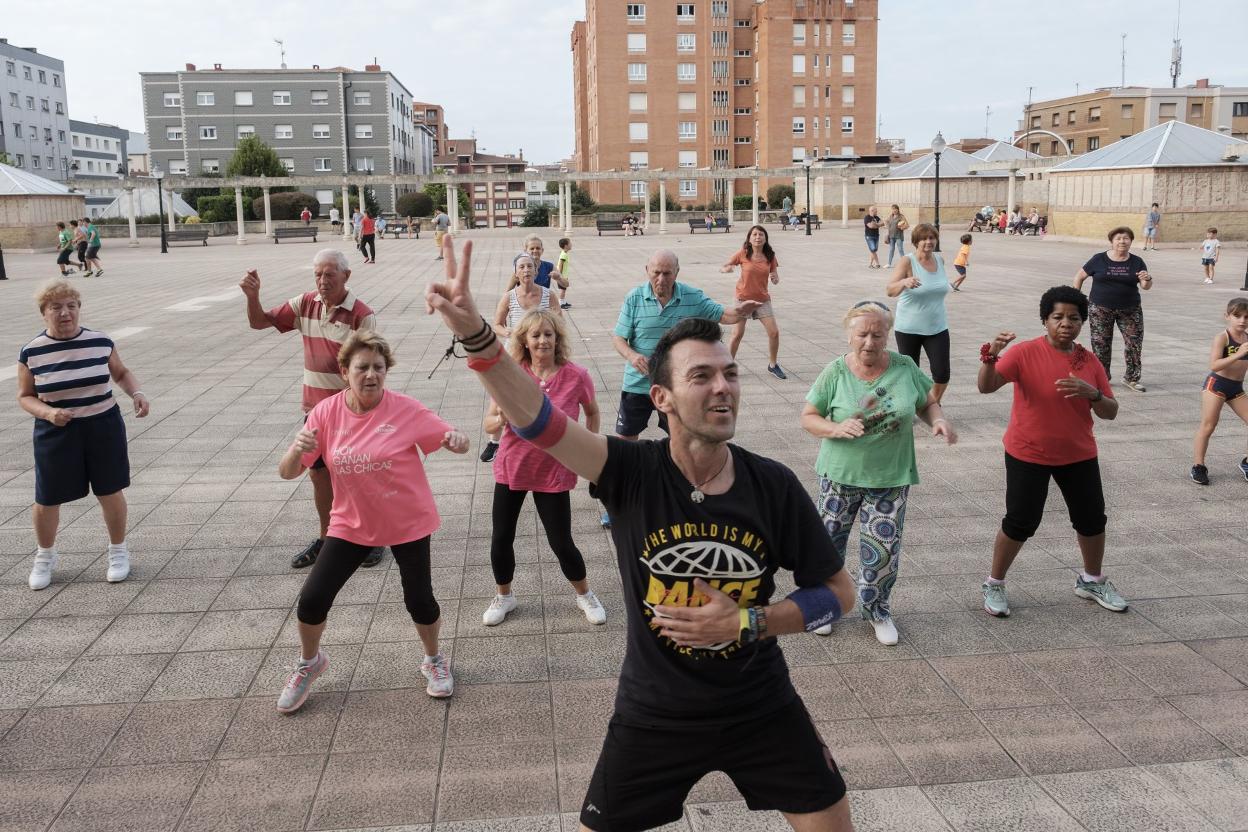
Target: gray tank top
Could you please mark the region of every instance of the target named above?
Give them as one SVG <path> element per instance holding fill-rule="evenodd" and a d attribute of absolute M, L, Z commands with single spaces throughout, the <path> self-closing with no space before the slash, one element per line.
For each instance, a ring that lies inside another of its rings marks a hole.
<path fill-rule="evenodd" d="M 507 325 L 508 329 L 514 329 L 525 315 L 531 311 L 543 311 L 550 308 L 550 289 L 541 286 L 541 298 L 535 309 L 525 309 L 518 300 L 518 289 L 512 289 L 508 296 L 508 306 Z"/>

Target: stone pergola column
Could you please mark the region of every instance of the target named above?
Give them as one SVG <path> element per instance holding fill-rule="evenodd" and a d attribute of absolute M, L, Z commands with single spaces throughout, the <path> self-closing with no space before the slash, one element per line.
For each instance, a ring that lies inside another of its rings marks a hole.
<path fill-rule="evenodd" d="M 348 181 L 344 178 L 342 187 L 343 199 L 343 213 L 341 218 L 343 226 L 343 240 L 353 239 L 353 226 L 351 221 L 352 211 L 350 199 L 350 187 Z"/>
<path fill-rule="evenodd" d="M 569 237 L 573 234 L 574 226 L 574 220 L 572 212 L 571 197 L 573 183 L 570 181 L 565 184 L 564 194 L 565 220 L 564 235 Z"/>
<path fill-rule="evenodd" d="M 1008 173 L 1007 196 L 1007 201 L 1006 212 L 1013 211 L 1016 197 L 1016 175 L 1019 168 L 1010 167 Z"/>
<path fill-rule="evenodd" d="M 759 208 L 758 179 L 756 177 L 751 179 L 751 225 L 759 225 Z"/>
<path fill-rule="evenodd" d="M 458 231 L 458 186 L 449 182 L 446 189 L 448 214 L 450 222 L 450 229 L 453 233 Z M 494 198 L 491 195 L 490 199 Z"/>
<path fill-rule="evenodd" d="M 243 246 L 246 242 L 245 233 L 245 225 L 243 201 L 243 197 L 241 187 L 234 187 L 235 193 L 237 236 L 236 243 Z"/>
<path fill-rule="evenodd" d="M 848 212 L 849 208 L 848 187 L 848 175 L 842 175 L 842 209 L 841 228 L 848 228 Z"/>
<path fill-rule="evenodd" d="M 176 217 L 174 203 L 174 192 L 171 186 L 167 193 L 167 200 L 168 230 L 172 231 L 176 230 Z M 161 185 L 158 181 L 158 187 Z"/>
<path fill-rule="evenodd" d="M 648 229 L 651 224 L 651 210 L 650 206 L 651 186 L 650 180 L 646 180 L 646 191 L 644 203 L 644 226 Z"/>
<path fill-rule="evenodd" d="M 563 195 L 564 183 L 560 182 L 557 185 L 557 199 L 556 226 L 561 232 L 565 223 L 564 214 L 564 206 Z"/>
<path fill-rule="evenodd" d="M 129 235 L 128 247 L 139 247 L 139 241 L 137 236 L 136 215 L 135 199 L 133 187 L 126 187 L 127 200 Z"/>
<path fill-rule="evenodd" d="M 659 199 L 660 223 L 659 234 L 663 235 L 667 233 L 666 185 L 666 179 L 661 178 L 658 180 L 659 186 Z"/>
<path fill-rule="evenodd" d="M 270 198 L 270 187 L 263 187 L 263 197 L 265 217 L 265 234 L 266 238 L 273 238 L 273 229 Z"/>

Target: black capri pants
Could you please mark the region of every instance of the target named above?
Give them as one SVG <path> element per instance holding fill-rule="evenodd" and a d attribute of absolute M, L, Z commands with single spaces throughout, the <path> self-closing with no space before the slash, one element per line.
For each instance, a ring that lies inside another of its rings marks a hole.
<path fill-rule="evenodd" d="M 325 622 L 337 594 L 360 566 L 372 548 L 328 535 L 301 591 L 297 609 L 298 621 L 315 626 Z M 440 616 L 440 608 L 432 592 L 430 560 L 430 536 L 390 547 L 399 568 L 405 605 L 414 622 L 421 625 L 429 625 L 437 622 Z"/>
<path fill-rule="evenodd" d="M 1097 457 L 1071 464 L 1058 466 L 1048 466 L 1019 460 L 1006 452 L 1006 513 L 1001 526 L 1002 532 L 1012 540 L 1023 542 L 1032 537 L 1040 525 L 1047 497 L 1050 477 L 1056 481 L 1067 507 L 1073 528 L 1080 536 L 1091 537 L 1104 533 L 1107 521 L 1099 465 Z"/>
<path fill-rule="evenodd" d="M 572 537 L 571 524 L 570 491 L 552 493 L 533 492 L 534 503 L 551 548 L 558 560 L 565 578 L 571 582 L 584 580 L 587 574 L 584 560 Z M 497 584 L 506 585 L 512 582 L 515 570 L 514 543 L 518 519 L 528 491 L 514 491 L 504 484 L 496 483 L 493 497 L 492 514 L 493 525 L 490 554 L 492 570 Z"/>
<path fill-rule="evenodd" d="M 950 341 L 948 329 L 933 335 L 919 335 L 895 331 L 898 352 L 911 358 L 918 365 L 920 358 L 920 349 L 927 354 L 930 374 L 934 383 L 941 384 L 948 384 L 951 376 L 950 365 Z"/>
<path fill-rule="evenodd" d="M 366 235 L 361 235 L 359 246 L 359 250 L 370 260 L 375 260 L 376 253 L 375 240 L 375 234 L 368 234 Z"/>

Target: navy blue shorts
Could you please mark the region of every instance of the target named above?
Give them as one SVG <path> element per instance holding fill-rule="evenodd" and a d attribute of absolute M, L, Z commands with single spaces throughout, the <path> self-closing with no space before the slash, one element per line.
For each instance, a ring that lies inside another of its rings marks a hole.
<path fill-rule="evenodd" d="M 1202 390 L 1213 393 L 1228 402 L 1233 401 L 1246 393 L 1242 382 L 1231 380 L 1211 372 L 1207 377 Z"/>
<path fill-rule="evenodd" d="M 873 237 L 871 236 L 867 236 L 865 241 L 870 252 L 875 252 L 878 250 L 879 240 L 878 236 Z"/>
<path fill-rule="evenodd" d="M 651 413 L 657 411 L 649 394 L 640 394 L 622 391 L 617 417 L 615 432 L 618 436 L 630 437 L 637 436 L 644 431 L 648 424 Z M 665 414 L 659 411 L 658 425 L 664 432 L 668 432 L 667 418 Z"/>
<path fill-rule="evenodd" d="M 131 485 L 126 431 L 119 407 L 115 406 L 110 410 L 97 416 L 72 420 L 61 428 L 43 419 L 35 419 L 33 435 L 35 467 L 35 503 L 45 506 L 56 506 L 83 498 L 90 492 L 100 497 L 117 492 Z"/>
<path fill-rule="evenodd" d="M 967 267 L 955 264 L 954 268 L 961 277 L 965 277 L 967 273 Z"/>

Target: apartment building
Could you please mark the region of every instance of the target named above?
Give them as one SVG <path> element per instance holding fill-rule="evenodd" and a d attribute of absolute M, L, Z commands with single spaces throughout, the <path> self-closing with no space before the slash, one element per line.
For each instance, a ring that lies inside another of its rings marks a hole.
<path fill-rule="evenodd" d="M 1033 103 L 1025 111 L 1015 135 L 1016 139 L 1029 131 L 1045 131 L 1030 133 L 1022 145 L 1032 152 L 1046 157 L 1067 155 L 1060 144 L 1064 141 L 1073 155 L 1090 152 L 1168 121 L 1179 121 L 1238 138 L 1248 138 L 1248 87 L 1228 87 L 1210 84 L 1208 79 L 1200 79 L 1194 85 L 1178 88 L 1121 87 L 1099 89 L 1079 95 Z"/>
<path fill-rule="evenodd" d="M 625 3 L 612 0 L 586 0 L 586 20 L 575 23 L 571 35 L 576 116 L 576 166 L 578 170 L 782 167 L 810 158 L 875 153 L 877 0 L 702 0 L 690 3 Z M 671 195 L 686 204 L 722 200 L 724 179 L 681 179 Z M 590 184 L 591 196 L 602 201 L 632 201 L 645 198 L 646 182 L 631 182 L 628 199 L 619 200 L 616 183 Z M 749 193 L 749 185 L 741 181 L 737 192 Z"/>
<path fill-rule="evenodd" d="M 422 125 L 430 130 L 433 137 L 433 153 L 435 157 L 443 154 L 449 135 L 449 127 L 445 120 L 444 108 L 440 105 L 422 102 L 412 102 L 412 116 L 414 125 Z"/>
<path fill-rule="evenodd" d="M 411 92 L 391 73 L 376 65 L 367 65 L 362 72 L 344 67 L 297 69 L 225 69 L 220 64 L 203 71 L 188 63 L 184 71 L 141 73 L 145 125 L 151 162 L 172 174 L 224 173 L 239 138 L 255 134 L 275 150 L 287 170 L 294 174 L 418 174 L 432 171 L 431 143 L 413 128 Z M 372 189 L 384 211 L 393 211 L 399 195 L 409 188 L 380 184 Z M 317 189 L 316 196 L 325 207 L 332 204 L 335 189 Z"/>
<path fill-rule="evenodd" d="M 69 167 L 75 180 L 96 180 L 98 184 L 87 188 L 84 194 L 88 217 L 95 217 L 123 192 L 119 184 L 119 177 L 128 169 L 128 147 L 129 131 L 114 125 L 78 121 L 70 119 L 72 161 Z"/>
<path fill-rule="evenodd" d="M 521 155 L 490 155 L 478 151 L 476 138 L 446 140 L 446 153 L 435 160 L 434 167 L 447 172 L 466 174 L 496 174 L 497 178 L 487 182 L 461 186 L 467 191 L 472 214 L 472 225 L 478 228 L 519 226 L 527 209 L 527 187 L 522 177 L 528 167 Z"/>
<path fill-rule="evenodd" d="M 6 154 L 15 166 L 46 178 L 62 181 L 69 178 L 71 161 L 66 84 L 63 61 L 39 53 L 36 49 L 12 46 L 6 38 L 0 38 L 0 59 L 3 63 L 3 72 L 0 76 L 0 151 Z"/>

